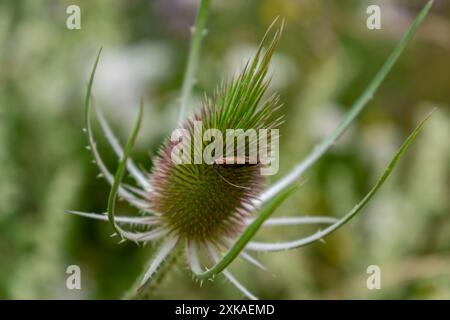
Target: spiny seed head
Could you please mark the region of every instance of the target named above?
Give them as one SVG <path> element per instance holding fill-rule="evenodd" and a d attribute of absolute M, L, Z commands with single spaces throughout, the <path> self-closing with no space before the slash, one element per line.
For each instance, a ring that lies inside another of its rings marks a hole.
<path fill-rule="evenodd" d="M 236 235 L 244 226 L 244 220 L 251 214 L 253 201 L 264 186 L 265 180 L 260 171 L 262 165 L 259 160 L 251 164 L 232 165 L 217 161 L 211 164 L 204 163 L 198 164 L 177 164 L 172 161 L 171 154 L 177 143 L 167 139 L 156 158 L 151 179 L 152 190 L 149 196 L 151 208 L 162 214 L 160 218 L 170 230 L 187 239 L 199 242 L 210 241 L 220 242 L 223 237 Z M 263 45 L 270 30 L 265 35 L 254 57 L 246 65 L 243 72 L 229 83 L 219 86 L 212 98 L 205 98 L 201 109 L 183 124 L 183 128 L 193 137 L 195 124 L 200 120 L 203 132 L 207 129 L 218 129 L 225 138 L 227 129 L 275 129 L 280 125 L 282 117 L 273 116 L 280 107 L 277 94 L 262 102 L 262 97 L 270 83 L 266 77 L 270 61 L 281 34 L 282 26 L 274 35 L 267 49 L 263 53 Z M 197 147 L 191 141 L 192 156 Z M 250 150 L 249 142 L 245 141 L 245 151 Z M 201 154 L 207 143 L 202 141 Z M 223 155 L 228 154 L 224 147 Z"/>

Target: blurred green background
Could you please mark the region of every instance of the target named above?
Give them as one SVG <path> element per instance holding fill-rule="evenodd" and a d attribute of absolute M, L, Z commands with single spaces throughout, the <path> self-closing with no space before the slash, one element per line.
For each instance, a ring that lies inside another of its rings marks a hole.
<path fill-rule="evenodd" d="M 145 98 L 145 119 L 133 156 L 145 169 L 151 170 L 150 155 L 154 155 L 163 139 L 174 127 L 181 84 L 189 47 L 190 27 L 194 20 L 198 1 L 168 0 L 22 1 L 2 0 L 0 9 L 0 299 L 77 299 L 120 298 L 136 279 L 152 253 L 153 247 L 140 248 L 130 243 L 119 245 L 109 237 L 112 228 L 106 223 L 63 214 L 65 209 L 99 212 L 105 211 L 109 187 L 104 180 L 96 178 L 98 171 L 85 147 L 87 142 L 83 132 L 83 99 L 90 69 L 100 45 L 104 50 L 94 88 L 95 101 L 104 111 L 122 142 L 130 130 L 141 95 Z M 416 36 L 367 108 L 334 148 L 306 174 L 305 185 L 277 211 L 276 215 L 344 215 L 369 189 L 406 136 L 433 107 L 439 108 L 386 184 L 360 216 L 325 241 L 295 251 L 257 255 L 274 274 L 265 273 L 239 260 L 231 267 L 243 284 L 261 298 L 285 299 L 340 298 L 450 299 L 450 58 L 450 2 L 438 0 Z M 195 93 L 199 102 L 204 91 L 210 95 L 218 81 L 236 74 L 255 49 L 268 26 L 278 14 L 286 19 L 286 28 L 272 65 L 273 81 L 269 91 L 278 91 L 285 105 L 286 123 L 282 126 L 280 175 L 285 173 L 334 127 L 347 108 L 361 92 L 384 61 L 425 1 L 399 1 L 256 0 L 240 1 L 213 0 Z M 242 297 L 234 287 L 220 278 L 201 287 L 192 280 L 183 262 L 170 274 L 155 293 L 155 298 L 191 299 L 202 298 L 229 299 Z M 275 241 L 291 239 L 316 231 L 312 228 L 282 227 L 259 232 L 258 238 Z M 82 290 L 66 290 L 66 267 L 73 264 L 79 265 L 82 272 Z M 380 4 L 382 11 L 382 30 L 367 30 L 366 24 L 368 4 Z M 380 266 L 382 273 L 382 290 L 366 289 L 367 267 L 374 264 Z M 66 9 L 71 3 L 81 6 L 81 30 L 67 30 Z M 100 150 L 110 169 L 114 170 L 118 161 L 100 132 L 96 130 Z M 135 211 L 121 203 L 120 212 L 132 215 Z"/>

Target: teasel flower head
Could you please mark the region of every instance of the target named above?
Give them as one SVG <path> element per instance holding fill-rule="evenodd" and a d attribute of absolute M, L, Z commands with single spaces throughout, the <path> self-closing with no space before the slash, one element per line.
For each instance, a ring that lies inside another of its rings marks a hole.
<path fill-rule="evenodd" d="M 156 159 L 151 178 L 152 189 L 148 196 L 151 209 L 161 214 L 160 219 L 170 231 L 188 242 L 197 242 L 200 246 L 208 243 L 223 244 L 226 238 L 232 238 L 238 235 L 245 226 L 245 220 L 251 216 L 257 196 L 264 188 L 265 178 L 261 173 L 262 159 L 250 152 L 263 149 L 262 143 L 256 135 L 260 129 L 271 130 L 278 128 L 283 118 L 277 114 L 280 107 L 276 93 L 262 102 L 263 96 L 269 84 L 267 74 L 270 61 L 280 37 L 282 29 L 278 29 L 265 52 L 263 46 L 268 35 L 267 33 L 253 58 L 249 61 L 240 75 L 228 83 L 223 83 L 216 91 L 212 98 L 205 97 L 201 110 L 187 120 L 182 127 L 188 139 L 188 163 L 177 163 L 173 161 L 174 151 L 183 141 L 167 140 Z M 221 150 L 214 150 L 212 157 L 215 162 L 206 163 L 202 157 L 210 141 L 204 142 L 202 133 L 210 129 L 215 130 L 220 137 L 216 135 L 214 139 L 220 139 Z M 244 142 L 240 150 L 229 149 L 235 147 L 241 137 Z M 240 159 L 243 164 L 219 163 L 231 160 L 236 162 Z M 254 134 L 253 139 L 242 134 L 250 130 Z M 233 129 L 242 136 L 227 135 Z M 200 160 L 195 162 L 196 152 Z M 270 142 L 263 147 L 270 147 Z M 228 144 L 231 138 L 233 145 Z M 196 144 L 195 139 L 200 142 Z"/>
<path fill-rule="evenodd" d="M 267 163 L 260 153 L 252 161 L 245 150 L 260 149 L 262 142 L 259 137 L 252 142 L 244 143 L 244 154 L 235 149 L 230 156 L 227 144 L 208 162 L 195 162 L 196 151 L 203 155 L 207 143 L 196 144 L 195 137 L 199 123 L 202 132 L 212 128 L 225 137 L 228 129 L 255 130 L 277 129 L 281 123 L 280 104 L 276 94 L 264 99 L 264 95 L 269 85 L 268 68 L 275 49 L 280 39 L 283 23 L 272 33 L 274 22 L 265 35 L 253 58 L 247 63 L 240 74 L 228 82 L 223 82 L 210 98 L 205 97 L 199 111 L 179 124 L 181 130 L 194 139 L 180 145 L 189 147 L 187 154 L 194 163 L 174 162 L 173 153 L 180 143 L 170 137 L 164 142 L 155 158 L 151 173 L 143 172 L 132 160 L 128 158 L 140 127 L 142 115 L 142 104 L 132 133 L 126 145 L 122 148 L 100 110 L 96 108 L 96 114 L 104 134 L 120 160 L 115 176 L 109 171 L 101 157 L 94 138 L 90 120 L 91 94 L 95 72 L 100 58 L 100 51 L 90 77 L 85 103 L 85 129 L 94 161 L 99 168 L 102 176 L 112 185 L 106 214 L 71 211 L 67 212 L 96 219 L 109 221 L 121 242 L 128 240 L 138 243 L 156 242 L 161 243 L 141 280 L 141 290 L 149 283 L 169 255 L 178 253 L 177 247 L 182 247 L 189 266 L 195 278 L 199 280 L 210 279 L 221 273 L 244 294 L 251 299 L 257 298 L 239 282 L 226 268 L 238 257 L 263 270 L 268 270 L 248 252 L 252 251 L 263 252 L 294 249 L 319 241 L 342 226 L 357 214 L 380 188 L 396 164 L 423 126 L 425 118 L 405 141 L 389 164 L 381 177 L 364 198 L 340 219 L 323 216 L 269 218 L 282 201 L 288 197 L 295 188 L 296 182 L 335 142 L 362 110 L 389 71 L 431 7 L 430 1 L 416 19 L 399 44 L 369 85 L 338 126 L 300 162 L 284 176 L 268 187 L 261 171 Z M 251 240 L 261 227 L 288 226 L 305 224 L 322 225 L 326 227 L 308 236 L 285 242 L 258 242 Z M 117 195 L 144 214 L 137 217 L 115 215 L 115 203 Z M 122 177 L 127 170 L 138 186 L 132 186 L 122 182 Z M 202 22 L 202 6 L 207 1 L 201 1 L 198 20 Z M 243 162 L 236 164 L 228 164 L 229 157 L 236 161 L 240 158 Z M 199 28 L 194 37 L 204 31 Z M 279 138 L 271 135 L 270 139 Z"/>

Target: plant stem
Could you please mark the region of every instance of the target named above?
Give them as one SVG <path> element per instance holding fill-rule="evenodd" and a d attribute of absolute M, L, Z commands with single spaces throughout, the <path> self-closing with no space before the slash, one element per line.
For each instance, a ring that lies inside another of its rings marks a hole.
<path fill-rule="evenodd" d="M 200 57 L 200 51 L 203 39 L 209 6 L 210 0 L 201 0 L 199 6 L 193 31 L 193 36 L 191 42 L 187 65 L 182 84 L 180 107 L 178 117 L 178 126 L 182 123 L 186 117 L 188 112 L 188 107 L 191 96 Z M 179 250 L 175 250 L 162 265 L 156 276 L 151 282 L 151 283 L 139 289 L 141 275 L 136 281 L 132 288 L 124 296 L 125 299 L 147 299 L 153 296 L 157 287 L 162 281 L 166 275 L 177 263 L 179 255 Z"/>
<path fill-rule="evenodd" d="M 204 34 L 205 27 L 210 0 L 201 0 L 198 10 L 196 19 L 193 31 L 194 31 L 190 47 L 186 70 L 183 80 L 179 112 L 178 117 L 178 125 L 180 125 L 185 119 L 187 115 L 189 103 L 191 96 L 197 70 L 200 57 L 200 51 Z"/>
<path fill-rule="evenodd" d="M 145 268 L 142 274 L 138 277 L 130 290 L 124 295 L 124 299 L 144 300 L 154 298 L 157 287 L 159 286 L 166 277 L 169 272 L 176 266 L 179 261 L 180 253 L 180 249 L 173 251 L 160 267 L 158 271 L 152 280 L 142 287 L 140 287 L 140 282 L 145 272 Z M 153 259 L 153 257 L 150 258 Z"/>

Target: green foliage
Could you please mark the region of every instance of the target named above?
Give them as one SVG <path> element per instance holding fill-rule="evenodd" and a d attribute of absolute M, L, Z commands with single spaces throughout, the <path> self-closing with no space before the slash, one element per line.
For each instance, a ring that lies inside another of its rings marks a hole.
<path fill-rule="evenodd" d="M 129 288 L 153 251 L 153 247 L 138 247 L 131 243 L 118 244 L 110 238 L 110 224 L 66 216 L 62 211 L 75 208 L 97 212 L 105 212 L 109 185 L 100 179 L 92 179 L 98 172 L 87 149 L 80 106 L 86 91 L 87 68 L 98 45 L 104 46 L 105 58 L 99 69 L 105 81 L 96 81 L 96 99 L 121 141 L 130 130 L 139 97 L 144 95 L 146 103 L 142 128 L 133 155 L 146 169 L 151 170 L 148 154 L 154 155 L 175 122 L 189 45 L 189 31 L 195 7 L 178 7 L 177 2 L 161 1 L 114 1 L 109 7 L 100 1 L 82 2 L 82 30 L 69 32 L 64 26 L 64 2 L 0 1 L 0 298 L 119 298 Z M 450 297 L 449 257 L 450 229 L 449 211 L 450 151 L 448 141 L 450 126 L 450 83 L 447 28 L 449 3 L 441 1 L 433 8 L 419 37 L 415 38 L 360 119 L 308 174 L 306 184 L 278 207 L 276 215 L 321 214 L 339 216 L 365 195 L 405 135 L 435 106 L 440 107 L 383 187 L 354 222 L 327 238 L 326 244 L 317 243 L 301 250 L 257 256 L 277 277 L 272 277 L 240 262 L 229 268 L 263 299 L 351 298 L 446 299 Z M 211 7 L 208 34 L 205 38 L 198 76 L 191 79 L 195 88 L 186 109 L 199 106 L 203 92 L 213 92 L 216 83 L 240 69 L 233 57 L 244 57 L 247 49 L 256 50 L 261 33 L 277 14 L 287 19 L 283 36 L 272 62 L 274 73 L 268 93 L 274 88 L 281 94 L 286 122 L 281 131 L 281 174 L 285 173 L 318 141 L 326 135 L 372 78 L 403 30 L 399 20 L 418 15 L 418 6 L 411 2 L 392 2 L 381 10 L 394 10 L 395 20 L 383 15 L 383 31 L 366 31 L 364 24 L 364 3 L 312 1 L 251 0 Z M 174 269 L 155 293 L 155 298 L 240 298 L 234 288 L 221 281 L 205 281 L 201 289 L 183 269 Z M 271 239 L 292 239 L 318 231 L 310 226 L 261 229 L 257 236 L 261 241 Z M 80 265 L 82 272 L 82 290 L 67 291 L 65 268 L 72 264 Z M 366 290 L 367 266 L 376 263 L 383 269 L 382 290 Z M 137 54 L 151 65 L 142 66 L 138 74 L 114 67 L 111 58 L 123 57 L 125 61 L 136 61 Z M 108 167 L 116 168 L 117 159 L 99 134 L 98 146 Z M 135 210 L 118 201 L 117 213 L 134 214 Z M 123 80 L 118 89 L 105 91 L 116 75 Z M 142 87 L 129 87 L 129 78 L 138 79 Z M 131 90 L 136 101 L 123 103 Z M 155 72 L 145 78 L 145 70 Z M 154 51 L 141 51 L 145 45 Z"/>

